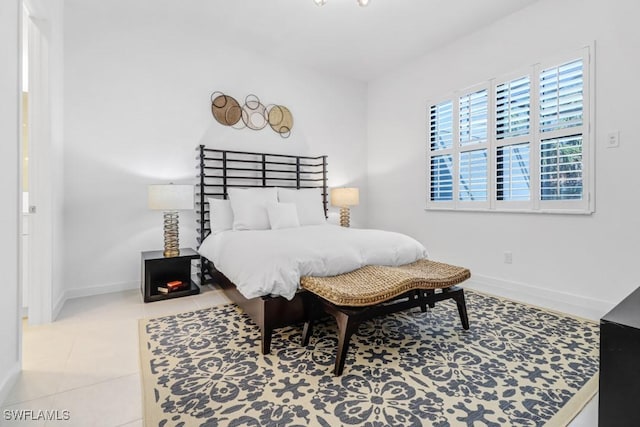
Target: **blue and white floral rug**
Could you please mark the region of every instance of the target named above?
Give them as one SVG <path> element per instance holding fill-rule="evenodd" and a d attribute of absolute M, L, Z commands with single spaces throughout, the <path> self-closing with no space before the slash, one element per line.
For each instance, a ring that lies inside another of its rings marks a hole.
<path fill-rule="evenodd" d="M 333 320 L 318 324 L 308 348 L 300 347 L 301 325 L 275 331 L 270 356 L 260 355 L 260 331 L 235 305 L 229 305 L 139 322 L 146 426 L 338 426 L 342 425 L 387 426 L 554 426 L 566 425 L 597 391 L 598 369 L 598 325 L 593 322 L 474 292 L 466 292 L 471 329 L 462 330 L 455 303 L 444 300 L 427 314 L 418 310 L 387 316 L 363 324 L 353 339 L 343 375 L 337 378 L 332 375 L 338 333 Z"/>

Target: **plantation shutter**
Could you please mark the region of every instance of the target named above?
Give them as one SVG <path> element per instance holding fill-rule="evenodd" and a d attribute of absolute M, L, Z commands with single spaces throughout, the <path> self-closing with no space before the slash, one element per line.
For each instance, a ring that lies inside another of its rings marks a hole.
<path fill-rule="evenodd" d="M 464 202 L 474 202 L 472 207 L 477 206 L 479 202 L 488 202 L 489 167 L 488 159 L 488 131 L 489 106 L 488 101 L 488 89 L 483 89 L 470 92 L 459 97 L 459 155 L 458 200 Z"/>
<path fill-rule="evenodd" d="M 555 67 L 545 69 L 540 72 L 540 91 L 539 124 L 541 137 L 540 144 L 540 201 L 565 200 L 581 200 L 583 196 L 583 138 L 582 134 L 584 89 L 583 74 L 583 60 L 580 59 Z"/>
<path fill-rule="evenodd" d="M 430 194 L 429 199 L 436 202 L 453 201 L 453 158 L 451 152 L 453 145 L 453 103 L 451 100 L 430 106 L 429 113 L 430 162 L 429 182 Z"/>
<path fill-rule="evenodd" d="M 583 62 L 582 59 L 559 66 L 543 70 L 540 75 L 540 132 L 547 132 L 582 125 L 583 117 Z"/>
<path fill-rule="evenodd" d="M 496 89 L 496 135 L 497 139 L 503 139 L 528 134 L 530 126 L 530 105 L 531 101 L 530 84 L 530 80 L 528 76 L 498 85 Z"/>

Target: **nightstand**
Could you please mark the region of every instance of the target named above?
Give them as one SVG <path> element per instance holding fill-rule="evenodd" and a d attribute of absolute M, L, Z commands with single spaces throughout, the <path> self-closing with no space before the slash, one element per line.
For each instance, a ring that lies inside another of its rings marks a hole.
<path fill-rule="evenodd" d="M 200 289 L 191 279 L 192 260 L 200 257 L 196 251 L 190 248 L 181 248 L 179 256 L 169 257 L 165 257 L 162 250 L 158 251 L 146 251 L 141 253 L 141 268 L 142 272 L 141 283 L 141 291 L 144 298 L 144 302 L 150 302 L 180 297 L 190 295 L 198 294 Z M 178 280 L 189 284 L 189 288 L 164 294 L 157 290 L 158 286 L 162 286 L 169 282 Z"/>

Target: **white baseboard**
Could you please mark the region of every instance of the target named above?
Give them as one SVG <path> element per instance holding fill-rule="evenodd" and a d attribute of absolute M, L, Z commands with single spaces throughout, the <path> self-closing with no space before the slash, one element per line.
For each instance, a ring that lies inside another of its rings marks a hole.
<path fill-rule="evenodd" d="M 508 281 L 501 279 L 479 275 L 475 275 L 465 283 L 465 288 L 469 288 L 499 296 L 546 308 L 593 320 L 598 320 L 614 307 L 616 303 L 594 299 L 555 290 L 541 288 L 522 283 Z"/>
<path fill-rule="evenodd" d="M 130 290 L 139 289 L 140 283 L 136 281 L 137 282 L 123 282 L 103 285 L 80 288 L 68 289 L 65 292 L 65 298 L 70 299 L 105 294 Z"/>
<path fill-rule="evenodd" d="M 84 297 L 100 295 L 131 290 L 139 289 L 141 283 L 137 282 L 122 282 L 118 283 L 81 288 L 77 288 L 65 290 L 53 307 L 53 321 L 57 318 L 67 300 Z"/>
<path fill-rule="evenodd" d="M 5 402 L 12 388 L 16 382 L 21 371 L 21 366 L 19 362 L 15 362 L 10 368 L 4 378 L 0 379 L 0 407 Z"/>
<path fill-rule="evenodd" d="M 598 320 L 617 304 L 613 302 L 603 301 L 563 292 L 541 288 L 526 284 L 476 274 L 465 283 L 465 287 L 534 305 L 594 320 Z M 56 319 L 67 300 L 71 299 L 131 290 L 139 288 L 139 282 L 123 282 L 119 283 L 82 288 L 69 289 L 63 293 L 54 306 L 53 319 Z"/>

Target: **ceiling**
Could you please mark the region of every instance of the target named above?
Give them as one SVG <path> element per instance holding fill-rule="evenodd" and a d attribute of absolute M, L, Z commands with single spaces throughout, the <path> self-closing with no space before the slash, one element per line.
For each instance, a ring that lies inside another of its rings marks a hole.
<path fill-rule="evenodd" d="M 102 16 L 111 15 L 119 21 L 126 15 L 167 19 L 172 27 L 188 26 L 218 42 L 223 39 L 225 43 L 281 60 L 314 68 L 327 73 L 367 81 L 449 42 L 471 33 L 531 4 L 537 0 L 371 0 L 367 7 L 359 7 L 355 0 L 328 0 L 326 5 L 320 7 L 310 0 L 66 0 L 66 7 L 99 8 Z"/>

